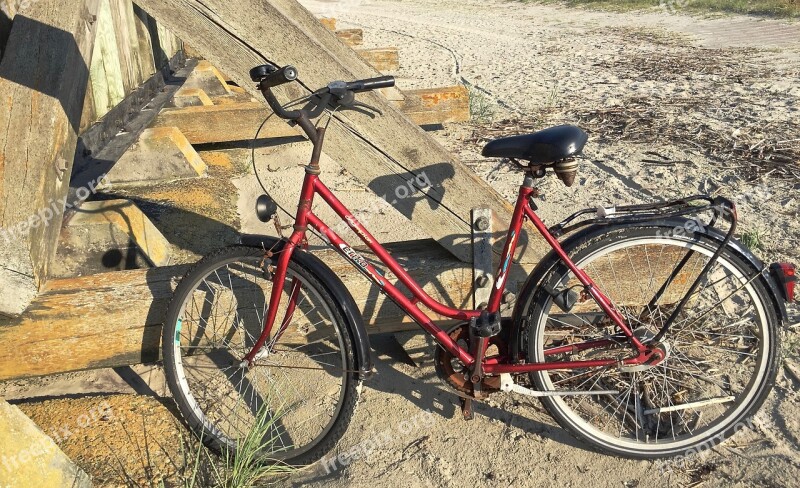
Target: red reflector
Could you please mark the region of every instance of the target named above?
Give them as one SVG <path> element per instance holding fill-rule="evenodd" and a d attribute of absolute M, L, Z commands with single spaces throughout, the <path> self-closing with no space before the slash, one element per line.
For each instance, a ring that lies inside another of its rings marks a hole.
<path fill-rule="evenodd" d="M 783 291 L 785 294 L 785 300 L 789 302 L 794 301 L 794 295 L 795 285 L 798 280 L 796 266 L 790 263 L 774 263 L 771 267 L 774 276 L 783 287 Z"/>

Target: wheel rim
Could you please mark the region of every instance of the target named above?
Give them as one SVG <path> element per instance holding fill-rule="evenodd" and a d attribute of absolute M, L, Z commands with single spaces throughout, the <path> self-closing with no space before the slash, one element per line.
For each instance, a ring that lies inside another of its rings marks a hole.
<path fill-rule="evenodd" d="M 759 392 L 768 368 L 768 353 L 771 342 L 764 305 L 752 283 L 748 283 L 741 271 L 723 255 L 700 287 L 687 308 L 706 303 L 714 312 L 703 316 L 701 306 L 694 315 L 682 314 L 665 338 L 671 356 L 661 364 L 642 372 L 621 373 L 616 366 L 599 370 L 587 370 L 584 377 L 573 377 L 582 371 L 543 372 L 535 374 L 545 389 L 608 389 L 610 384 L 624 396 L 554 397 L 551 403 L 574 428 L 598 443 L 612 449 L 628 449 L 639 452 L 687 449 L 722 434 L 738 420 Z M 678 251 L 684 255 L 690 250 L 695 251 L 696 263 L 688 262 L 685 270 L 692 269 L 682 282 L 674 281 L 675 296 L 680 296 L 678 285 L 688 287 L 714 252 L 694 241 L 641 237 L 605 245 L 579 261 L 577 265 L 587 271 L 629 320 L 633 317 L 639 334 L 645 339 L 652 336 L 669 314 L 669 292 L 655 309 L 636 309 L 619 296 L 634 293 L 632 286 L 609 287 L 605 280 L 623 284 L 624 276 L 614 263 L 622 264 L 629 259 L 635 274 L 635 283 L 642 283 L 641 276 L 648 273 L 654 278 L 658 273 L 653 271 L 656 249 Z M 538 324 L 537 350 L 533 352 L 537 361 L 545 361 L 544 344 L 552 345 L 558 329 L 566 330 L 564 315 L 551 324 L 548 340 L 545 324 L 553 311 L 561 312 L 548 297 Z M 639 263 L 630 259 L 630 249 L 636 246 L 645 246 L 644 261 Z M 717 301 L 726 297 L 725 283 L 732 285 L 733 295 L 715 307 L 710 294 L 720 294 Z M 734 334 L 730 330 L 745 323 L 752 323 L 755 333 Z M 709 360 L 724 357 L 727 370 L 713 367 Z M 744 341 L 739 349 L 725 351 L 732 339 Z M 749 378 L 742 383 L 742 364 L 751 364 Z M 598 328 L 581 323 L 579 330 Z M 716 346 L 701 342 L 714 338 Z M 576 281 L 570 272 L 568 286 Z M 656 288 L 664 282 L 653 278 Z M 630 349 L 623 349 L 620 354 L 630 355 Z M 604 414 L 609 420 L 600 426 Z M 735 356 L 743 361 L 737 363 L 731 359 Z M 608 280 L 594 278 L 604 274 Z M 704 400 L 718 402 L 701 405 Z M 587 354 L 573 359 L 587 359 Z M 734 395 L 724 395 L 726 388 Z M 642 300 L 646 304 L 652 294 Z"/>
<path fill-rule="evenodd" d="M 244 442 L 266 447 L 265 455 L 278 460 L 297 458 L 315 447 L 331 430 L 341 410 L 346 391 L 348 366 L 345 345 L 331 309 L 315 288 L 291 266 L 288 270 L 278 315 L 268 344 L 273 351 L 258 356 L 254 366 L 247 369 L 241 368 L 241 360 L 252 348 L 260 334 L 272 287 L 260 265 L 261 257 L 230 259 L 194 282 L 180 310 L 173 347 L 178 386 L 192 413 L 203 425 L 203 435 L 213 436 L 227 449 L 235 450 Z M 301 289 L 293 319 L 276 343 L 276 334 L 284 315 L 293 280 L 299 280 Z M 253 430 L 261 432 L 260 439 L 252 439 Z"/>

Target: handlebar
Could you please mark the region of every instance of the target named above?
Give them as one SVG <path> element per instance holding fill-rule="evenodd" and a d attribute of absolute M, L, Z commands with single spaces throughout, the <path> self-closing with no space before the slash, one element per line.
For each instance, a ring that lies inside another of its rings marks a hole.
<path fill-rule="evenodd" d="M 299 70 L 289 64 L 281 69 L 269 64 L 254 67 L 250 72 L 251 79 L 259 84 L 258 88 L 262 93 L 275 114 L 284 119 L 295 121 L 300 121 L 303 115 L 310 119 L 318 117 L 332 101 L 352 100 L 353 94 L 370 91 L 382 88 L 387 88 L 395 86 L 395 78 L 391 76 L 385 76 L 348 82 L 331 82 L 328 86 L 313 93 L 321 99 L 312 111 L 302 110 L 286 110 L 278 101 L 272 92 L 272 88 L 288 83 L 297 79 Z"/>
<path fill-rule="evenodd" d="M 384 76 L 350 82 L 346 84 L 346 88 L 351 91 L 356 93 L 369 91 L 382 88 L 389 88 L 395 86 L 395 78 L 392 76 Z"/>

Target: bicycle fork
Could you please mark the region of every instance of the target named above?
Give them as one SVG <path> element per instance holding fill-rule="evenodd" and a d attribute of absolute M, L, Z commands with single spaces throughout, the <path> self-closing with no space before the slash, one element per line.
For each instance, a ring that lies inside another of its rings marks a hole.
<path fill-rule="evenodd" d="M 286 331 L 296 309 L 298 299 L 302 285 L 299 278 L 293 278 L 291 285 L 290 297 L 286 312 L 279 328 L 269 346 L 265 348 L 277 316 L 284 284 L 286 280 L 289 261 L 296 246 L 290 239 L 280 253 L 277 265 L 272 276 L 273 285 L 270 296 L 270 301 L 264 321 L 261 335 L 249 353 L 242 359 L 241 366 L 246 367 L 252 366 L 256 360 L 271 352 L 273 346 Z"/>

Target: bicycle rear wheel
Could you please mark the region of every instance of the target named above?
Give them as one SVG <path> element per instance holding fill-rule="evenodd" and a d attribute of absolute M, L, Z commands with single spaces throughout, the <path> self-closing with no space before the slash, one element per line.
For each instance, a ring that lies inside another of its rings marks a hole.
<path fill-rule="evenodd" d="M 762 404 L 775 381 L 778 366 L 779 322 L 769 293 L 758 270 L 726 248 L 659 345 L 667 354 L 667 359 L 654 366 L 628 369 L 617 365 L 601 368 L 545 371 L 530 374 L 536 388 L 549 391 L 615 391 L 619 393 L 542 398 L 545 407 L 563 427 L 603 452 L 631 458 L 655 458 L 677 455 L 699 446 L 711 447 L 734 433 Z M 663 236 L 658 227 L 617 228 L 598 234 L 567 251 L 579 268 L 584 269 L 623 314 L 639 339 L 646 342 L 653 339 L 718 247 L 718 243 L 700 234 Z M 582 295 L 569 311 L 562 310 L 548 291 L 583 290 L 575 277 L 564 265 L 558 265 L 547 275 L 537 293 L 523 299 L 523 317 L 528 317 L 527 356 L 536 362 L 614 358 L 620 360 L 634 355 L 627 341 L 592 299 Z M 609 338 L 615 344 L 602 348 L 558 354 L 546 354 L 550 348 Z M 664 285 L 668 284 L 655 303 L 650 303 Z"/>
<path fill-rule="evenodd" d="M 169 306 L 163 334 L 164 367 L 170 389 L 183 416 L 193 431 L 208 446 L 218 451 L 236 452 L 245 442 L 257 446 L 262 458 L 300 465 L 316 461 L 336 444 L 346 429 L 356 404 L 358 380 L 354 373 L 355 363 L 352 342 L 338 308 L 322 282 L 294 260 L 290 261 L 278 314 L 269 341 L 252 366 L 243 368 L 242 359 L 253 348 L 261 333 L 273 286 L 270 262 L 262 249 L 238 246 L 220 250 L 204 258 L 182 279 Z M 296 305 L 285 330 L 279 332 L 293 294 Z"/>

